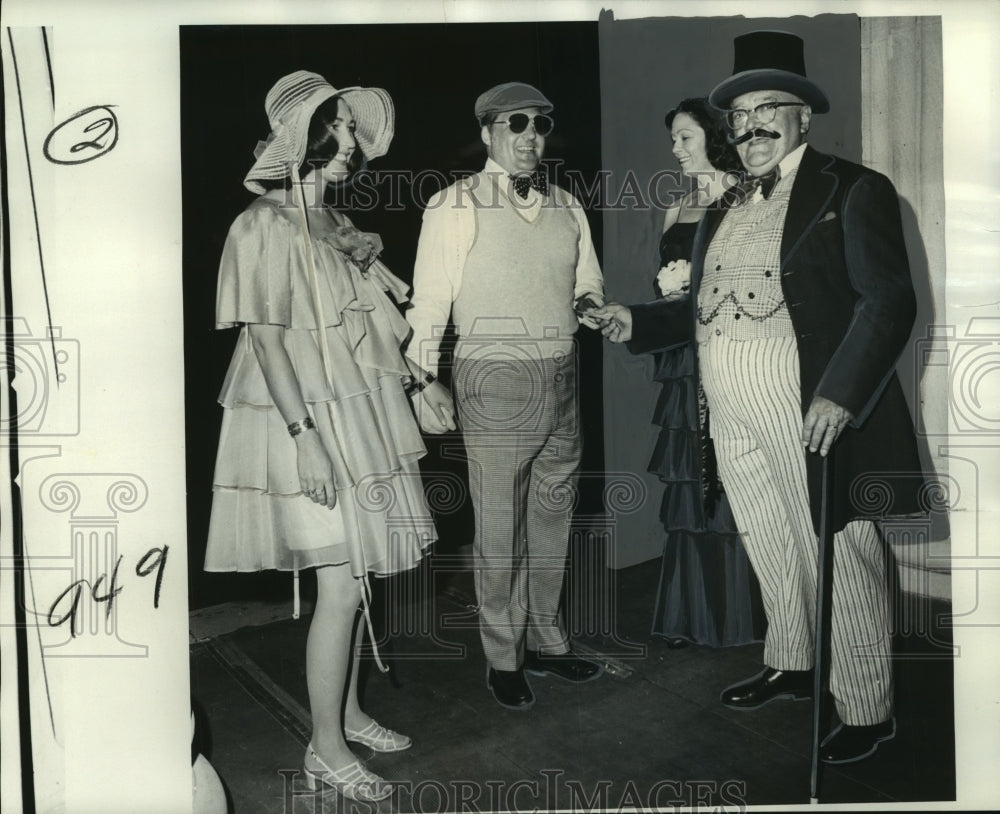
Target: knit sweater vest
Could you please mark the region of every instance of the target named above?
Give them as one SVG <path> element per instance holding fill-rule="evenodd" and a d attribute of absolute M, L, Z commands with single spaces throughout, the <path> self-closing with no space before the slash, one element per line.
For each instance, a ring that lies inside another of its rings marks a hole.
<path fill-rule="evenodd" d="M 555 202 L 555 191 L 550 194 L 533 221 L 528 221 L 494 190 L 478 188 L 470 191 L 476 217 L 476 236 L 465 263 L 460 291 L 453 304 L 452 312 L 459 338 L 455 351 L 456 356 L 467 358 L 490 356 L 532 359 L 557 358 L 571 350 L 578 323 L 573 308 L 580 229 L 569 210 Z"/>

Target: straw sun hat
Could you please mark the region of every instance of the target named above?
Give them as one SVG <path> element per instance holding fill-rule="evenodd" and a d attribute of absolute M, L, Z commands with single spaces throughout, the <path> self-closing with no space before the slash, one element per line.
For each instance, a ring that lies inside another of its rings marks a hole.
<path fill-rule="evenodd" d="M 370 159 L 385 155 L 394 133 L 394 107 L 390 96 L 384 89 L 353 87 L 337 90 L 320 75 L 306 71 L 298 71 L 278 79 L 265 98 L 265 108 L 272 131 L 265 142 L 259 142 L 254 153 L 257 160 L 244 180 L 244 185 L 251 191 L 261 195 L 266 191 L 259 181 L 283 179 L 300 166 L 306 153 L 308 129 L 312 117 L 318 106 L 331 97 L 340 96 L 349 105 L 356 123 L 355 139 L 366 158 Z"/>

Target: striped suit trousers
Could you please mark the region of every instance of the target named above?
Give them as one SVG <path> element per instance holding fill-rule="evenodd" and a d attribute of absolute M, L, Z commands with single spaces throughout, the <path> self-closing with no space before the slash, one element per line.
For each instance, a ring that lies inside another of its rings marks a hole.
<path fill-rule="evenodd" d="M 711 432 L 717 454 L 720 474 L 753 567 L 759 579 L 769 625 L 765 641 L 764 662 L 779 670 L 809 670 L 813 664 L 818 545 L 810 514 L 805 462 L 806 451 L 801 441 L 800 377 L 796 340 L 792 336 L 738 341 L 712 334 L 699 345 L 700 370 L 711 413 Z M 874 523 L 854 520 L 834 536 L 831 689 L 841 721 L 850 725 L 871 725 L 885 720 L 891 715 L 893 686 L 884 547 Z"/>

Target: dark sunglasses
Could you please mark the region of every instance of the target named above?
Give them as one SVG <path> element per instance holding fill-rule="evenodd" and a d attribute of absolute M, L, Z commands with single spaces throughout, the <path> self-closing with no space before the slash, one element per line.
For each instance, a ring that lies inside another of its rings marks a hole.
<path fill-rule="evenodd" d="M 515 113 L 510 115 L 507 120 L 496 120 L 493 124 L 501 124 L 506 123 L 511 131 L 516 134 L 520 134 L 527 129 L 529 122 L 532 122 L 536 133 L 540 136 L 544 137 L 551 133 L 554 127 L 554 120 L 549 116 L 542 114 L 537 114 L 533 116 L 522 113 Z"/>

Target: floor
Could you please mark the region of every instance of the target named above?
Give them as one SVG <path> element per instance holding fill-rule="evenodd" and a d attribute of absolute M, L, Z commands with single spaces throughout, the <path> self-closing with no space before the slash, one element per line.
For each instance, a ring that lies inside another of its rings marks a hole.
<path fill-rule="evenodd" d="M 393 797 L 377 805 L 382 812 L 612 809 L 708 805 L 720 810 L 741 810 L 743 806 L 809 804 L 812 707 L 808 702 L 779 701 L 752 712 L 730 711 L 717 701 L 722 688 L 761 669 L 762 645 L 715 649 L 693 646 L 675 650 L 649 632 L 660 563 L 654 561 L 618 571 L 600 571 L 607 579 L 572 585 L 568 601 L 576 648 L 603 661 L 607 673 L 596 681 L 576 686 L 552 677 L 530 679 L 538 702 L 526 713 L 500 708 L 485 687 L 485 667 L 475 625 L 472 580 L 464 558 L 437 558 L 409 575 L 380 582 L 374 606 L 381 653 L 391 672 L 368 669 L 363 677 L 365 707 L 376 719 L 413 737 L 413 749 L 386 756 L 355 747 L 370 769 L 399 784 Z M 292 620 L 289 602 L 229 603 L 192 614 L 191 668 L 201 747 L 225 783 L 232 811 L 240 814 L 374 810 L 377 806 L 349 803 L 332 792 L 320 795 L 306 791 L 299 771 L 310 728 L 302 666 L 311 587 L 303 576 L 304 618 Z M 955 799 L 952 660 L 948 634 L 939 621 L 949 609 L 947 603 L 898 594 L 895 635 L 897 736 L 867 761 L 821 770 L 821 803 L 945 801 Z"/>

